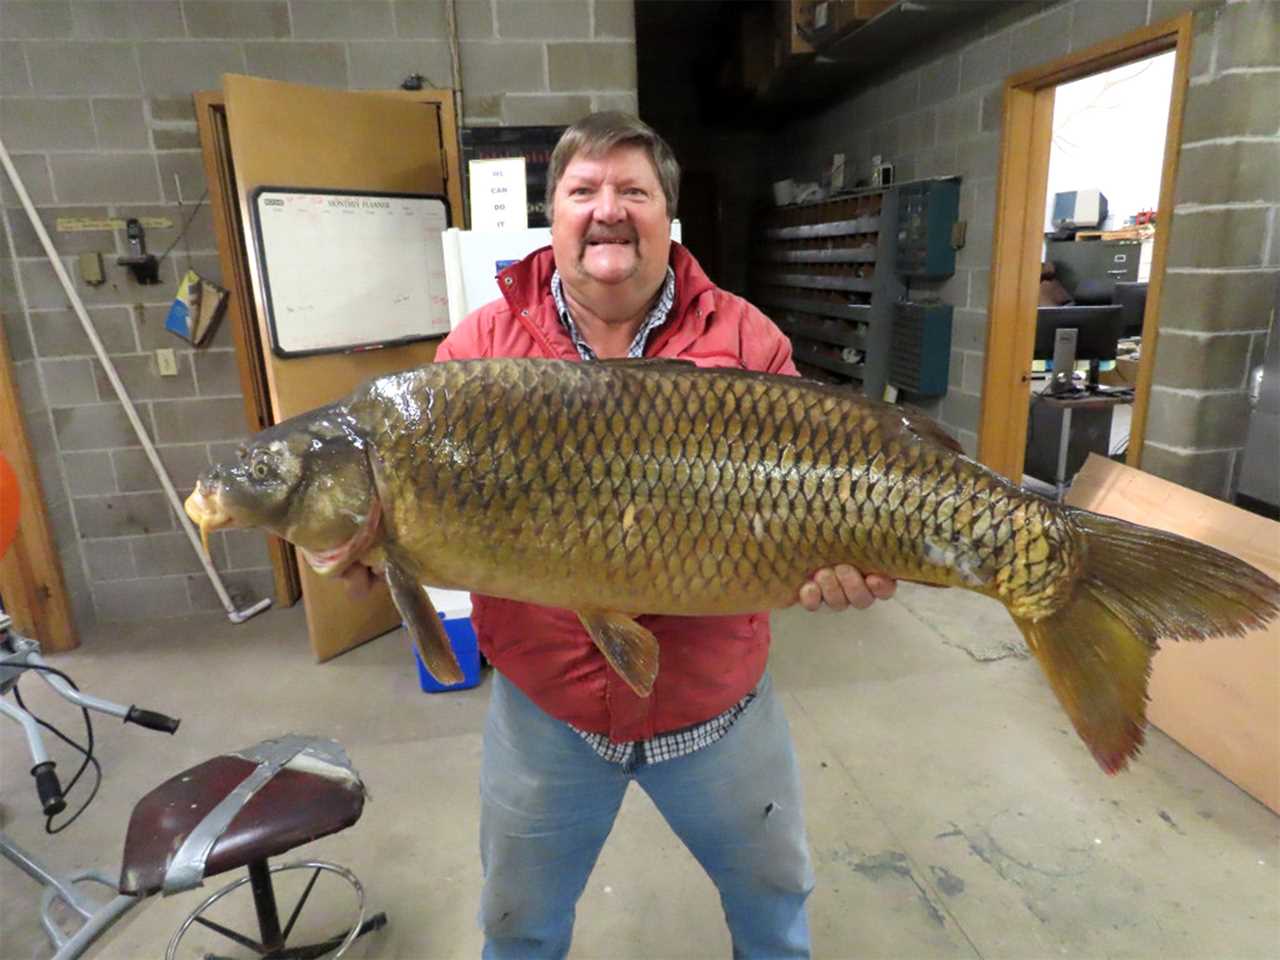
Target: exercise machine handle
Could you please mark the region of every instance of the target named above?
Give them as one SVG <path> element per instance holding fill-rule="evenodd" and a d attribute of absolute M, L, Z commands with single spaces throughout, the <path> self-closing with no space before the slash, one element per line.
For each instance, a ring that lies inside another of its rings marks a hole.
<path fill-rule="evenodd" d="M 170 717 L 164 714 L 140 708 L 135 705 L 130 707 L 124 719 L 125 723 L 133 723 L 146 728 L 172 734 L 176 732 L 181 722 L 180 719 Z"/>
<path fill-rule="evenodd" d="M 55 764 L 51 761 L 45 761 L 32 768 L 32 774 L 35 778 L 37 791 L 44 814 L 50 817 L 62 812 L 66 807 L 62 789 L 58 778 L 54 770 Z"/>

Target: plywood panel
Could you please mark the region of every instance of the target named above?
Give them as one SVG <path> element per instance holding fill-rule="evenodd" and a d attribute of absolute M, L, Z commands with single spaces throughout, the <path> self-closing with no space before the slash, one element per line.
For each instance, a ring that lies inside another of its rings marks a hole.
<path fill-rule="evenodd" d="M 457 134 L 443 125 L 452 119 L 451 95 L 445 90 L 389 95 L 343 92 L 228 74 L 223 80 L 241 223 L 250 224 L 248 202 L 259 185 L 447 194 L 457 210 L 460 194 L 455 155 L 446 146 Z M 273 419 L 278 422 L 340 398 L 368 378 L 430 362 L 438 341 L 427 341 L 375 351 L 282 359 L 264 349 L 264 362 Z M 361 601 L 350 597 L 341 583 L 317 577 L 303 562 L 299 567 L 312 647 L 318 658 L 323 660 L 396 626 L 400 619 L 383 587 Z M 264 348 L 270 344 L 256 254 L 248 258 L 259 339 Z"/>
<path fill-rule="evenodd" d="M 1220 638 L 1202 643 L 1165 643 L 1153 661 L 1148 712 L 1150 722 L 1276 812 L 1280 813 L 1280 623 L 1274 622 L 1265 629 L 1252 631 L 1244 638 Z M 1091 456 L 1072 486 L 1066 502 L 1119 518 L 1180 534 L 1227 551 L 1280 580 L 1280 524 L 1186 488 L 1096 456 Z"/>

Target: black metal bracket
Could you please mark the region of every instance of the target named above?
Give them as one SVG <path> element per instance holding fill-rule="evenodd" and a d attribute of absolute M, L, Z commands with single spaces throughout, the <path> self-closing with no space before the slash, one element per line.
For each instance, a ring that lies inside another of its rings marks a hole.
<path fill-rule="evenodd" d="M 118 264 L 128 267 L 136 282 L 142 285 L 151 285 L 159 283 L 159 260 L 152 254 L 146 253 L 145 232 L 138 218 L 129 218 L 126 222 L 126 233 L 130 251 L 129 255 L 117 259 Z"/>

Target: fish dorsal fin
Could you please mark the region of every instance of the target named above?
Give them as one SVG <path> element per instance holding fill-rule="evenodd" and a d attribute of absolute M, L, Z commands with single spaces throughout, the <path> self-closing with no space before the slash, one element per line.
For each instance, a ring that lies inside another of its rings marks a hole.
<path fill-rule="evenodd" d="M 965 453 L 961 443 L 936 421 L 919 411 L 904 409 L 902 418 L 904 423 L 909 431 L 922 439 L 930 441 L 950 451 L 961 454 Z"/>
<path fill-rule="evenodd" d="M 645 357 L 635 358 L 616 358 L 598 359 L 593 362 L 612 368 L 630 368 L 661 372 L 665 370 L 672 372 L 686 372 L 697 367 L 693 361 L 675 358 L 655 357 L 649 358 Z"/>

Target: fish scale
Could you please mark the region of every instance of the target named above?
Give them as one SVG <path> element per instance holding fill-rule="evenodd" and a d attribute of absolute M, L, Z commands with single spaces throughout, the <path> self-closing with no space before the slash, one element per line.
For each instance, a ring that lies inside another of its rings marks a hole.
<path fill-rule="evenodd" d="M 962 455 L 954 441 L 923 416 L 800 379 L 657 361 L 488 360 L 443 363 L 373 380 L 344 400 L 271 428 L 249 442 L 238 459 L 209 469 L 185 506 L 204 534 L 226 526 L 262 526 L 299 545 L 315 570 L 332 575 L 360 562 L 382 571 L 426 666 L 443 684 L 462 678 L 452 647 L 419 585 L 432 584 L 574 611 L 606 661 L 640 697 L 649 695 L 659 670 L 660 642 L 635 616 L 752 613 L 793 603 L 798 588 L 816 570 L 840 564 L 931 584 L 959 586 L 995 597 L 1007 607 L 1080 735 L 1105 771 L 1119 771 L 1142 743 L 1149 661 L 1160 639 L 1241 635 L 1280 613 L 1280 584 L 1237 558 L 1177 536 L 1050 502 L 1025 492 Z"/>

